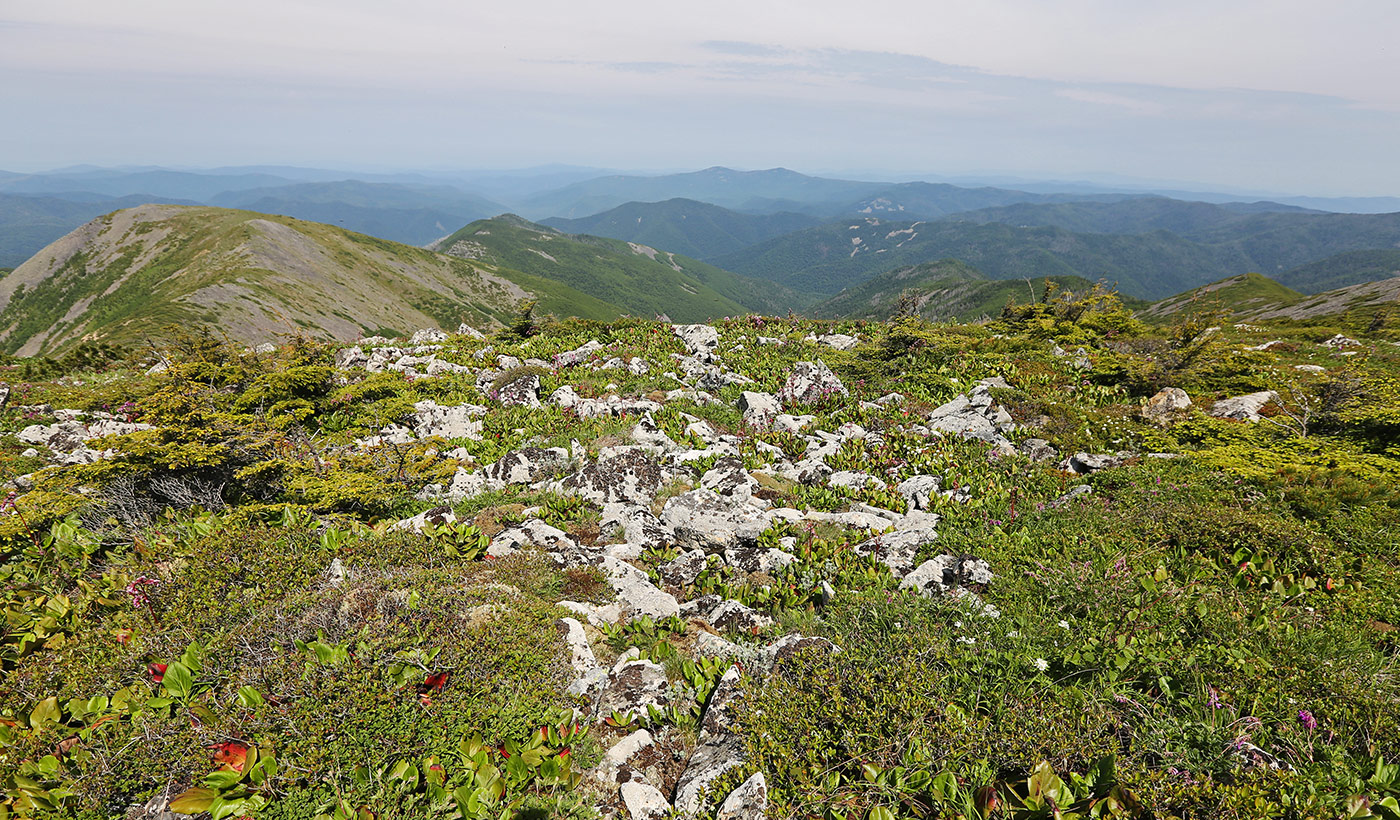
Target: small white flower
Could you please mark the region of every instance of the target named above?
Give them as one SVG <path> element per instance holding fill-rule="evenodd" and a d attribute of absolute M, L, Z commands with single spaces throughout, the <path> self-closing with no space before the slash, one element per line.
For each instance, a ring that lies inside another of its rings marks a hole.
<path fill-rule="evenodd" d="M 959 642 L 964 644 L 971 645 L 975 644 L 975 639 L 967 636 L 957 638 Z"/>
<path fill-rule="evenodd" d="M 1060 620 L 1057 625 L 1066 630 L 1070 629 L 1070 624 L 1065 620 Z"/>
<path fill-rule="evenodd" d="M 1020 638 L 1020 632 L 1014 630 L 1007 633 L 1007 638 Z"/>
<path fill-rule="evenodd" d="M 1049 664 L 1047 660 L 1043 658 L 1036 658 L 1033 663 L 1036 669 L 1042 673 L 1048 671 L 1049 667 Z"/>

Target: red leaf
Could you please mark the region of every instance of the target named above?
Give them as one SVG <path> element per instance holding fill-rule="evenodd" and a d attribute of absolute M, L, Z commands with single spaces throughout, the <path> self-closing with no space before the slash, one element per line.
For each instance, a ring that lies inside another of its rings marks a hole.
<path fill-rule="evenodd" d="M 236 741 L 229 741 L 210 747 L 213 752 L 213 760 L 214 764 L 226 765 L 237 772 L 243 772 L 246 764 L 249 748 L 246 744 Z"/>
<path fill-rule="evenodd" d="M 426 693 L 419 693 L 419 700 L 422 705 L 426 707 L 431 706 L 431 699 L 430 695 Z"/>
<path fill-rule="evenodd" d="M 418 686 L 418 693 L 424 693 L 442 690 L 446 684 L 450 675 L 450 671 L 444 671 L 433 673 L 428 675 L 424 682 Z"/>
<path fill-rule="evenodd" d="M 114 638 L 119 645 L 126 645 L 132 637 L 133 633 L 131 629 L 119 629 L 114 634 Z"/>
<path fill-rule="evenodd" d="M 153 662 L 148 665 L 147 671 L 150 678 L 154 683 L 161 683 L 169 664 L 163 663 Z"/>

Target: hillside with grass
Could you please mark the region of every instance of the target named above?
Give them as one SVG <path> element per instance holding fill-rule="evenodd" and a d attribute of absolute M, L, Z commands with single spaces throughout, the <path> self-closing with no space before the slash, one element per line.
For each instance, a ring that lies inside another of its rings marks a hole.
<path fill-rule="evenodd" d="M 362 346 L 303 338 L 258 352 L 197 332 L 97 361 L 4 358 L 0 409 L 0 592 L 7 624 L 0 642 L 0 813 L 35 818 L 536 818 L 1107 818 L 1394 819 L 1400 809 L 1400 329 L 1382 324 L 1337 340 L 1338 326 L 1269 319 L 1205 329 L 1204 316 L 1144 325 L 1111 292 L 1064 290 L 1009 306 L 988 323 L 829 321 L 752 315 L 704 325 L 520 318 L 486 337 L 442 333 L 426 348 L 399 338 Z M 947 262 L 946 278 L 975 282 L 968 270 Z"/>
<path fill-rule="evenodd" d="M 485 261 L 553 280 L 604 299 L 635 315 L 649 317 L 664 314 L 677 321 L 693 321 L 752 312 L 779 312 L 807 304 L 812 300 L 790 288 L 741 276 L 685 256 L 639 243 L 582 234 L 569 234 L 510 215 L 471 223 L 434 244 L 433 249 L 460 258 Z"/>
<path fill-rule="evenodd" d="M 129 346 L 168 336 L 170 327 L 208 328 L 241 344 L 261 344 L 299 335 L 341 340 L 417 327 L 455 328 L 461 323 L 488 328 L 511 321 L 521 301 L 536 299 L 540 311 L 565 316 L 612 318 L 621 311 L 592 295 L 553 281 L 291 218 L 216 208 L 148 205 L 100 217 L 54 243 L 0 279 L 0 342 L 6 351 L 23 355 L 66 353 L 82 343 Z"/>

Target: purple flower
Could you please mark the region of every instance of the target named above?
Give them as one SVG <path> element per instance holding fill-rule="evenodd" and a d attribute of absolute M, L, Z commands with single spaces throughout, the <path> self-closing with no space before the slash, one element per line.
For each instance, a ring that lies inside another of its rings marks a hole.
<path fill-rule="evenodd" d="M 1218 697 L 1218 692 L 1214 687 L 1210 687 L 1210 695 L 1208 701 L 1208 705 L 1213 709 L 1219 709 L 1223 707 Z"/>
<path fill-rule="evenodd" d="M 1298 713 L 1298 720 L 1308 731 L 1315 730 L 1318 726 L 1318 722 L 1309 710 L 1300 710 Z"/>

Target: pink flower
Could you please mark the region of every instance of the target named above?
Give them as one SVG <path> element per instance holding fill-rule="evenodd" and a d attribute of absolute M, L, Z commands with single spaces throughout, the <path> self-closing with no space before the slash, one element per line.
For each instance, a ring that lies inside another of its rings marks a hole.
<path fill-rule="evenodd" d="M 1300 710 L 1298 713 L 1298 720 L 1304 727 L 1310 731 L 1317 729 L 1318 723 L 1314 716 L 1307 710 Z"/>

